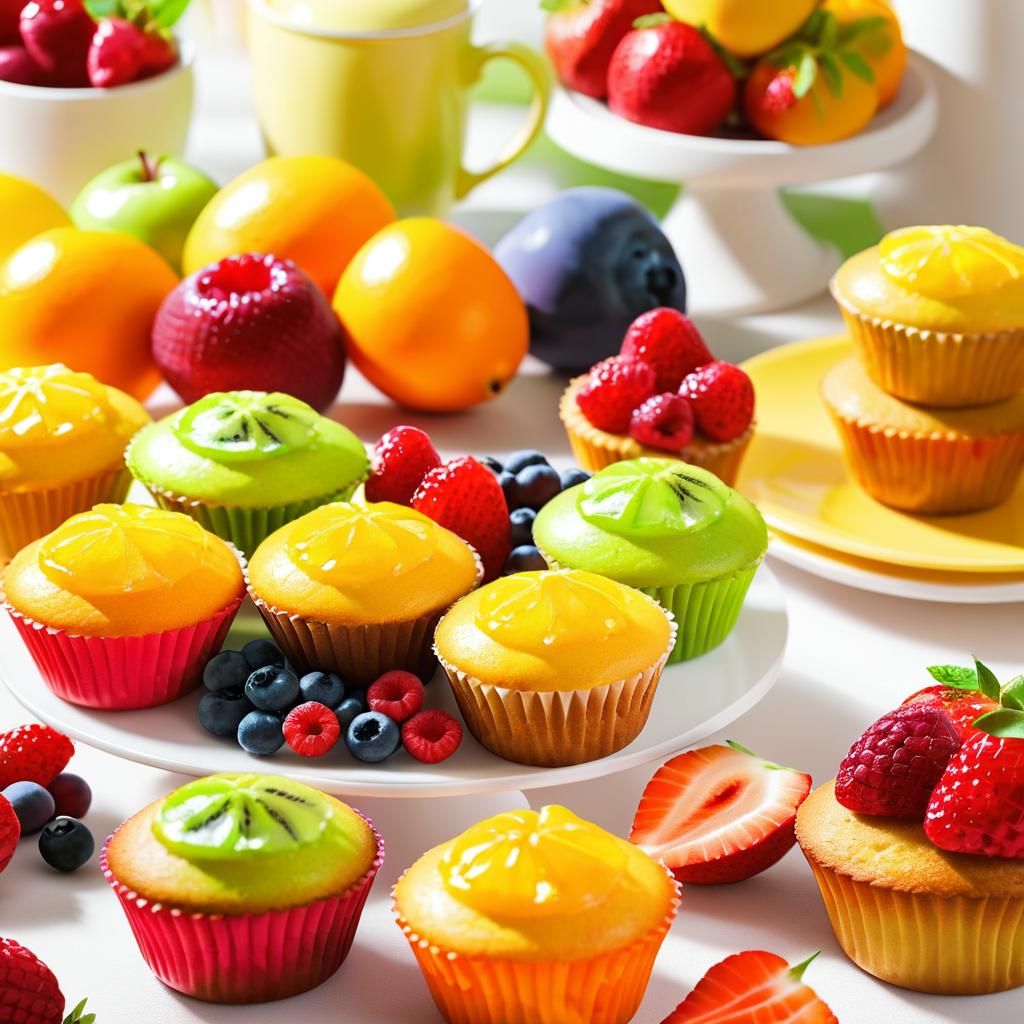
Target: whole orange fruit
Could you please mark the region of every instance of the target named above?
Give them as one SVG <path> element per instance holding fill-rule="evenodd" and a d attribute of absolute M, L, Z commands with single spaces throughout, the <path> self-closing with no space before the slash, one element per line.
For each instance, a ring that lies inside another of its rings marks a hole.
<path fill-rule="evenodd" d="M 363 172 L 342 160 L 324 156 L 274 157 L 254 166 L 222 188 L 202 211 L 190 231 L 183 253 L 183 271 L 186 276 L 227 256 L 249 253 L 271 254 L 294 261 L 330 298 L 346 265 L 369 238 L 396 218 L 393 206 L 376 184 Z"/>
<path fill-rule="evenodd" d="M 869 19 L 883 19 L 885 23 L 880 23 L 857 35 L 848 45 L 865 59 L 874 71 L 880 108 L 889 104 L 897 95 L 906 69 L 908 54 L 897 15 L 886 0 L 824 0 L 823 9 L 834 13 L 840 26 L 847 26 L 854 22 Z"/>
<path fill-rule="evenodd" d="M 334 297 L 334 306 L 347 330 L 350 356 L 367 379 L 393 400 L 414 410 L 444 412 L 462 410 L 496 397 L 515 374 L 527 351 L 529 339 L 528 315 L 516 289 L 486 248 L 461 230 L 432 218 L 412 218 L 395 223 L 377 234 L 359 252 L 344 273 Z"/>
<path fill-rule="evenodd" d="M 150 352 L 150 335 L 153 319 L 163 298 L 177 284 L 177 277 L 166 262 L 150 247 L 130 236 L 111 232 L 87 232 L 69 226 L 47 230 L 16 249 L 0 267 L 0 369 L 63 362 L 75 370 L 90 372 L 101 381 L 125 391 L 141 400 L 149 396 L 161 379 Z"/>
<path fill-rule="evenodd" d="M 70 225 L 71 219 L 56 200 L 35 184 L 12 175 L 0 174 L 0 260 L 4 259 L 17 248 L 36 235 L 51 228 Z"/>

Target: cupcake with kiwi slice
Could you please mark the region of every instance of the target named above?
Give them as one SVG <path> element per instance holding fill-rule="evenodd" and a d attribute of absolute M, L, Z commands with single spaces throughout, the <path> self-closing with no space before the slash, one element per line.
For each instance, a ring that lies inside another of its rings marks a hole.
<path fill-rule="evenodd" d="M 106 843 L 100 864 L 125 913 L 146 963 L 163 983 L 187 995 L 215 1003 L 254 1003 L 286 998 L 320 985 L 339 968 L 350 948 L 367 897 L 383 858 L 383 843 L 370 823 L 347 805 L 315 789 L 279 776 L 249 775 L 213 775 L 189 783 L 129 818 Z"/>
<path fill-rule="evenodd" d="M 125 454 L 129 469 L 163 507 L 188 514 L 249 556 L 265 537 L 281 526 L 323 504 L 349 498 L 369 472 L 369 461 L 363 443 L 345 426 L 319 414 L 306 403 L 283 393 L 239 391 L 209 394 L 188 407 L 150 425 L 136 435 Z"/>

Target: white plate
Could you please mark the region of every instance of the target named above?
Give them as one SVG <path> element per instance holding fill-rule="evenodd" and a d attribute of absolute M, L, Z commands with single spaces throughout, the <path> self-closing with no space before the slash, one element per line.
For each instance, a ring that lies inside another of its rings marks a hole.
<path fill-rule="evenodd" d="M 84 743 L 139 763 L 196 776 L 221 771 L 274 771 L 337 794 L 383 797 L 451 796 L 555 786 L 590 780 L 666 758 L 725 727 L 761 700 L 779 676 L 787 638 L 788 622 L 781 586 L 769 567 L 763 566 L 757 575 L 734 633 L 720 648 L 699 659 L 667 669 L 657 691 L 647 726 L 633 744 L 606 759 L 564 768 L 535 768 L 504 761 L 481 747 L 468 732 L 455 756 L 435 767 L 418 763 L 402 751 L 378 767 L 354 760 L 341 746 L 323 759 L 302 759 L 285 747 L 271 758 L 261 759 L 247 754 L 234 743 L 209 736 L 197 722 L 198 693 L 161 708 L 129 712 L 104 712 L 75 707 L 49 692 L 6 615 L 0 626 L 0 678 L 15 697 L 38 718 Z M 458 716 L 450 689 L 441 675 L 427 689 L 427 706 L 444 708 Z"/>

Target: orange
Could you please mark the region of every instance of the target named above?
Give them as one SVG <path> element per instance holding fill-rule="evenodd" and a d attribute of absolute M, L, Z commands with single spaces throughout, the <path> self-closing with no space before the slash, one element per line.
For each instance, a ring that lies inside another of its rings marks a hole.
<path fill-rule="evenodd" d="M 154 250 L 128 235 L 110 232 L 89 232 L 70 227 L 59 227 L 40 234 L 14 251 L 0 267 L 0 369 L 63 362 L 74 370 L 92 373 L 96 378 L 141 400 L 148 397 L 161 380 L 150 353 L 150 333 L 153 319 L 162 300 L 177 283 L 177 276 Z"/>
<path fill-rule="evenodd" d="M 459 411 L 496 397 L 513 377 L 528 349 L 529 333 L 527 313 L 514 285 L 484 247 L 457 228 L 431 218 L 412 218 L 387 227 L 363 247 L 342 276 L 333 303 L 349 335 L 349 352 L 358 369 L 382 392 L 400 404 L 421 411 Z"/>
<path fill-rule="evenodd" d="M 884 18 L 887 23 L 867 32 L 851 41 L 850 48 L 856 50 L 868 62 L 875 74 L 875 84 L 879 99 L 879 108 L 886 107 L 898 93 L 906 67 L 908 54 L 897 15 L 885 0 L 826 0 L 822 8 L 833 13 L 841 26 L 866 18 Z"/>
<path fill-rule="evenodd" d="M 70 218 L 58 202 L 42 189 L 29 181 L 6 174 L 0 174 L 0 261 L 5 260 L 11 252 L 36 235 L 51 228 L 70 225 Z"/>
<path fill-rule="evenodd" d="M 820 0 L 664 0 L 664 7 L 674 18 L 708 30 L 725 49 L 737 57 L 746 58 L 760 55 L 774 48 L 794 33 L 807 19 Z"/>
<path fill-rule="evenodd" d="M 385 195 L 362 171 L 339 159 L 322 156 L 273 157 L 247 170 L 219 191 L 195 221 L 184 247 L 183 266 L 186 275 L 230 255 L 253 252 L 291 259 L 312 278 L 328 297 L 332 295 L 342 272 L 362 245 L 378 231 L 395 220 L 395 210 Z"/>

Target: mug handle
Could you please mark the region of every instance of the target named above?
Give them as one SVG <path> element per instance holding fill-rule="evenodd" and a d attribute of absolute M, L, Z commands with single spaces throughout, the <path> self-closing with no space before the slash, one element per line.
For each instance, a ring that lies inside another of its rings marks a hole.
<path fill-rule="evenodd" d="M 530 110 L 525 123 L 513 137 L 496 162 L 482 171 L 471 171 L 460 163 L 455 184 L 455 195 L 457 199 L 465 198 L 473 189 L 511 164 L 526 150 L 539 134 L 543 126 L 551 96 L 551 74 L 544 58 L 528 46 L 517 43 L 493 43 L 473 49 L 470 82 L 478 81 L 487 63 L 499 59 L 512 60 L 525 70 L 532 81 L 534 92 Z"/>

